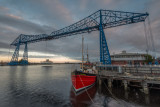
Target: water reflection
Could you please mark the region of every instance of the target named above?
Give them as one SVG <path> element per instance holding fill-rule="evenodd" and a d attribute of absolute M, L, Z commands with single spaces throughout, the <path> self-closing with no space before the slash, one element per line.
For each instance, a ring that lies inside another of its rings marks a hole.
<path fill-rule="evenodd" d="M 93 100 L 95 96 L 96 92 L 96 86 L 95 85 L 93 86 L 88 89 L 86 90 L 88 91 L 83 90 L 83 92 L 75 93 L 74 89 L 72 88 L 74 87 L 71 87 L 70 96 L 71 103 L 73 107 L 86 107 L 92 104 L 92 101 L 90 100 Z"/>
<path fill-rule="evenodd" d="M 53 66 L 51 65 L 43 65 L 42 68 L 43 70 L 41 71 L 50 72 L 53 70 Z"/>
<path fill-rule="evenodd" d="M 9 74 L 6 82 L 8 82 L 8 90 L 5 92 L 8 92 L 7 101 L 3 102 L 0 105 L 4 105 L 4 107 L 32 107 L 30 106 L 37 107 L 61 107 L 66 106 L 64 107 L 69 107 L 71 106 L 69 100 L 67 100 L 69 93 L 66 93 L 71 89 L 66 89 L 70 87 L 70 85 L 67 85 L 71 82 L 69 81 L 65 81 L 62 79 L 58 79 L 54 78 L 55 75 L 53 74 L 59 73 L 59 75 L 63 74 L 68 70 L 64 70 L 65 66 L 63 69 L 58 69 L 62 72 L 58 72 L 58 70 L 55 71 L 52 66 L 37 66 L 36 68 L 34 67 L 32 68 L 31 66 L 28 70 L 28 66 L 11 66 L 9 70 Z M 68 74 L 70 73 L 69 71 Z"/>
<path fill-rule="evenodd" d="M 13 67 L 10 67 L 9 77 L 8 80 L 9 78 L 8 83 L 8 91 L 6 92 L 10 92 L 8 94 L 8 100 L 9 102 L 7 106 L 9 107 L 13 106 L 11 107 L 15 107 L 18 105 L 16 104 L 21 105 L 25 104 L 25 102 L 27 97 L 24 95 L 27 95 L 26 88 L 26 72 L 28 67 L 27 66 L 21 67 L 15 66 L 11 66 Z M 20 70 L 21 72 L 18 71 Z"/>
<path fill-rule="evenodd" d="M 0 82 L 0 107 L 72 107 L 70 106 L 77 107 L 121 107 L 119 106 L 128 107 L 144 106 L 159 107 L 160 105 L 160 91 L 158 90 L 154 90 L 150 91 L 150 95 L 146 95 L 138 89 L 130 88 L 130 90 L 129 91 L 125 91 L 124 92 L 123 87 L 112 87 L 109 92 L 107 88 L 102 84 L 102 86 L 101 87 L 93 86 L 92 88 L 88 89 L 88 93 L 94 102 L 93 104 L 91 100 L 88 96 L 86 92 L 79 94 L 75 94 L 72 88 L 71 89 L 72 82 L 71 84 L 70 74 L 72 65 L 67 65 L 63 64 L 65 65 L 41 66 L 23 66 L 1 67 L 0 73 L 2 78 Z M 113 93 L 114 97 L 112 95 Z M 113 98 L 115 97 L 116 99 Z"/>

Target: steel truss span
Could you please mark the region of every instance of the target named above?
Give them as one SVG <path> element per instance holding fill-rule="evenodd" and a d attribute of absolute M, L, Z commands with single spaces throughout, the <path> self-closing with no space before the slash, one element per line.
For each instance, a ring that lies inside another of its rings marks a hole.
<path fill-rule="evenodd" d="M 99 32 L 100 44 L 100 62 L 104 64 L 111 64 L 111 60 L 110 55 L 105 36 L 104 29 L 120 26 L 130 24 L 141 22 L 145 21 L 145 20 L 149 14 L 147 13 L 141 13 L 125 12 L 121 11 L 105 10 L 99 10 L 89 16 L 71 25 L 56 31 L 55 31 L 48 35 L 47 34 L 33 35 L 29 35 L 21 34 L 10 44 L 16 46 L 16 48 L 11 60 L 10 64 L 13 65 L 14 65 L 14 63 L 11 62 L 16 62 L 15 65 L 18 61 L 19 51 L 20 44 L 21 45 L 26 45 L 24 52 L 25 55 L 24 56 L 29 54 L 25 53 L 28 52 L 27 48 L 27 44 L 36 42 L 49 40 L 56 39 L 63 37 L 65 37 L 79 34 L 92 32 L 93 31 L 97 31 L 97 29 L 100 33 Z M 27 58 L 22 58 L 25 59 L 26 59 L 28 63 L 28 55 Z"/>

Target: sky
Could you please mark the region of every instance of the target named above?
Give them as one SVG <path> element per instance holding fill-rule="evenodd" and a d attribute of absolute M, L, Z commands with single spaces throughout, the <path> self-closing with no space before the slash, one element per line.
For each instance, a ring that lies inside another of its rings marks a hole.
<path fill-rule="evenodd" d="M 15 40 L 20 34 L 32 35 L 41 34 L 50 34 L 54 31 L 70 25 L 88 16 L 96 11 L 100 9 L 124 11 L 128 12 L 149 13 L 149 18 L 152 32 L 156 51 L 156 56 L 159 57 L 160 55 L 160 37 L 159 33 L 160 25 L 160 0 L 0 0 L 0 61 L 9 61 L 11 58 L 15 48 L 14 46 L 10 46 L 11 42 Z M 36 62 L 43 61 L 48 58 L 54 62 L 76 62 L 81 60 L 81 42 L 82 34 L 48 41 L 43 41 L 35 43 L 28 44 L 29 57 L 29 61 Z M 121 26 L 104 30 L 110 52 L 110 54 L 119 53 L 124 50 L 128 52 L 141 53 L 146 53 L 146 41 L 144 33 L 144 26 L 143 22 L 129 25 Z M 83 34 L 85 39 L 84 42 L 85 49 L 85 53 L 88 44 L 89 56 L 91 61 L 95 61 L 99 60 L 99 31 Z M 20 46 L 20 59 L 23 54 L 24 46 Z"/>

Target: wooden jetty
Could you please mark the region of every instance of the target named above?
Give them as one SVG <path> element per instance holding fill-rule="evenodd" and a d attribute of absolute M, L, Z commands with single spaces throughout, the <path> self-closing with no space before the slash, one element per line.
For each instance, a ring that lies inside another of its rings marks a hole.
<path fill-rule="evenodd" d="M 131 87 L 135 87 L 143 89 L 143 91 L 145 94 L 149 94 L 149 90 L 152 89 L 156 89 L 160 90 L 160 66 L 127 66 L 109 65 L 97 65 L 96 68 L 98 71 L 98 81 L 101 86 L 102 80 L 107 80 L 108 87 L 112 89 L 113 81 L 120 81 L 120 82 L 124 87 L 125 90 L 128 90 L 130 86 Z"/>

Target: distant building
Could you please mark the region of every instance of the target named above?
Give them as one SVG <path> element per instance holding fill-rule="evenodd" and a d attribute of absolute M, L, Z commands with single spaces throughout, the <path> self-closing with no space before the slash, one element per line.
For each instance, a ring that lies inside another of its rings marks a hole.
<path fill-rule="evenodd" d="M 1 66 L 7 65 L 7 62 L 5 62 L 1 61 L 0 63 L 0 67 Z"/>
<path fill-rule="evenodd" d="M 126 51 L 122 51 L 122 53 L 116 54 L 111 55 L 112 64 L 115 65 L 144 65 L 145 63 L 145 55 L 147 54 L 135 53 L 127 53 Z"/>
<path fill-rule="evenodd" d="M 53 64 L 53 62 L 48 59 L 45 60 L 47 61 L 42 61 L 41 64 Z"/>

